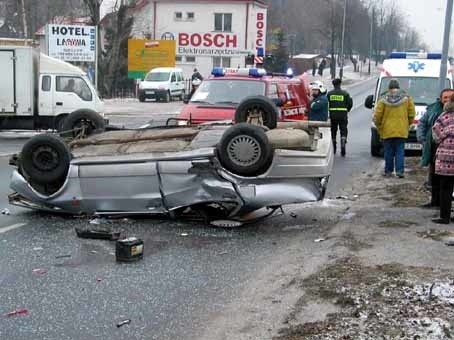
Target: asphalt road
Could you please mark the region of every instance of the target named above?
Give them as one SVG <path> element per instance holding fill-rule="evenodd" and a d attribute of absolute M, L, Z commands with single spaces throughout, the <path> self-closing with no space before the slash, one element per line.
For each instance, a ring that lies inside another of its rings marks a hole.
<path fill-rule="evenodd" d="M 153 219 L 102 220 L 99 226 L 91 224 L 89 219 L 77 219 L 46 215 L 7 206 L 8 187 L 10 170 L 7 157 L 0 157 L 0 208 L 10 208 L 11 215 L 0 215 L 0 339 L 16 340 L 33 339 L 196 339 L 209 319 L 224 308 L 253 279 L 255 274 L 272 259 L 273 251 L 286 246 L 297 234 L 314 232 L 304 228 L 316 220 L 322 223 L 326 217 L 303 205 L 290 207 L 294 217 L 285 214 L 248 227 L 232 230 L 211 228 L 196 222 L 177 222 Z M 347 157 L 336 156 L 335 167 L 328 191 L 328 197 L 336 196 L 354 177 L 355 173 L 380 164 L 380 160 L 369 157 L 370 113 L 362 104 L 366 95 L 372 92 L 375 81 L 371 80 L 349 89 L 357 106 L 350 115 L 350 130 Z M 74 226 L 107 228 L 120 231 L 129 236 L 136 236 L 145 240 L 145 256 L 142 261 L 131 264 L 115 264 L 114 244 L 108 241 L 77 239 Z M 112 112 L 111 116 L 119 123 L 124 119 L 125 124 L 140 124 L 149 118 L 163 119 L 166 113 L 153 111 L 158 103 L 113 103 L 119 109 L 122 104 L 130 108 L 129 115 L 121 111 Z M 0 153 L 18 149 L 24 140 L 10 139 L 2 143 Z M 27 309 L 27 315 L 5 316 L 9 311 Z M 149 105 L 150 113 L 136 112 L 136 105 Z M 116 328 L 117 322 L 131 318 L 131 324 Z M 170 103 L 165 109 L 178 108 L 179 103 Z"/>

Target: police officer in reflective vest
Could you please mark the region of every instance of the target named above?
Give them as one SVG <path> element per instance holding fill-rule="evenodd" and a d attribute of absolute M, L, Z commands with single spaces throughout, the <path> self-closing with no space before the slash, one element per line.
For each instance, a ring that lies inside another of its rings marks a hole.
<path fill-rule="evenodd" d="M 351 109 L 353 105 L 352 99 L 348 92 L 341 89 L 341 79 L 337 78 L 332 81 L 334 89 L 327 94 L 328 99 L 329 103 L 329 110 L 331 125 L 331 132 L 334 150 L 334 153 L 336 153 L 336 149 L 337 143 L 336 144 L 337 132 L 339 126 L 341 138 L 341 155 L 345 157 L 346 151 L 346 146 L 348 130 L 347 128 L 348 122 L 348 113 Z"/>

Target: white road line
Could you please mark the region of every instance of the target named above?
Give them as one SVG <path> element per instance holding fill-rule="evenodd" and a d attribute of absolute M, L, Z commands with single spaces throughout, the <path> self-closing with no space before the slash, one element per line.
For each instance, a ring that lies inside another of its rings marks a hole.
<path fill-rule="evenodd" d="M 364 103 L 361 103 L 357 104 L 357 105 L 353 107 L 351 111 L 353 111 L 364 105 Z"/>
<path fill-rule="evenodd" d="M 0 234 L 3 233 L 25 226 L 28 223 L 17 223 L 15 224 L 1 228 L 0 229 Z"/>

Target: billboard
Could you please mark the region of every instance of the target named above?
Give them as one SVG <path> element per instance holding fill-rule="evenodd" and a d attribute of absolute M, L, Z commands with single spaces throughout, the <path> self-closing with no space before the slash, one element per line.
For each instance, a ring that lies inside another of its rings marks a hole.
<path fill-rule="evenodd" d="M 96 30 L 95 26 L 62 25 L 53 24 L 49 24 L 47 27 L 47 39 L 48 55 L 55 58 L 66 61 L 95 62 Z"/>
<path fill-rule="evenodd" d="M 143 79 L 146 73 L 152 69 L 158 67 L 175 67 L 175 61 L 176 47 L 175 40 L 154 40 L 130 39 L 128 42 L 128 78 L 139 79 Z"/>

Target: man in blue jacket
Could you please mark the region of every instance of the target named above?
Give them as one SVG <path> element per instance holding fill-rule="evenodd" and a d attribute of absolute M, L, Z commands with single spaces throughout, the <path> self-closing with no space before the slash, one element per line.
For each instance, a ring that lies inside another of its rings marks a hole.
<path fill-rule="evenodd" d="M 328 106 L 329 108 L 328 101 L 326 94 L 327 90 L 321 81 L 315 81 L 310 84 L 311 96 L 312 98 L 310 103 L 309 120 L 314 121 L 327 121 L 329 115 Z"/>

